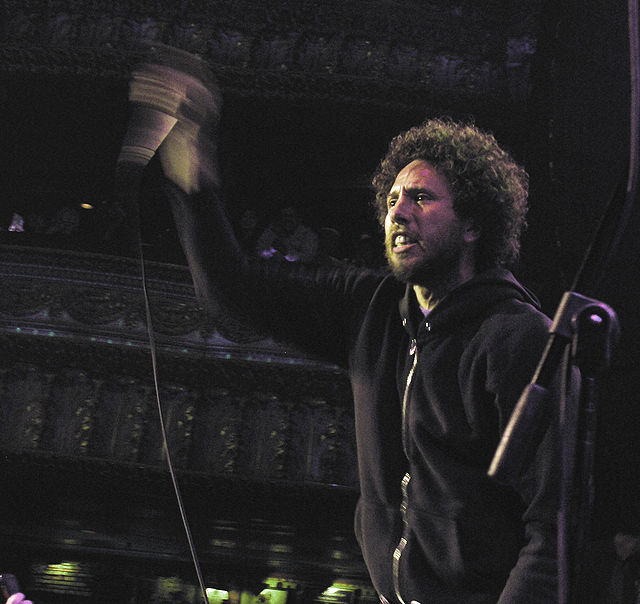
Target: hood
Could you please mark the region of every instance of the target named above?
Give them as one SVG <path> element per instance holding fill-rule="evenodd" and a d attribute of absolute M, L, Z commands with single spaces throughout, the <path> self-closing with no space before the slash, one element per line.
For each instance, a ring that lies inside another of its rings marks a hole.
<path fill-rule="evenodd" d="M 489 308 L 508 299 L 513 299 L 530 304 L 540 310 L 540 304 L 536 296 L 520 283 L 516 279 L 509 270 L 501 268 L 494 268 L 481 273 L 446 295 L 438 304 L 429 315 L 428 321 L 433 329 L 439 329 L 453 322 L 458 323 L 472 321 L 477 317 L 485 314 Z M 399 308 L 406 330 L 413 336 L 417 334 L 419 324 L 423 322 L 423 316 L 420 310 L 411 284 L 407 284 L 404 296 L 399 303 Z"/>

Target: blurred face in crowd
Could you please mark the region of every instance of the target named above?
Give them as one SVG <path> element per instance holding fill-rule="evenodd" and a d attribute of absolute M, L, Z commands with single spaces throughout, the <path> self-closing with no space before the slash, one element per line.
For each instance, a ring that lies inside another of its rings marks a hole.
<path fill-rule="evenodd" d="M 284 230 L 288 234 L 293 234 L 298 226 L 298 217 L 296 211 L 293 207 L 286 207 L 281 210 L 280 215 L 280 225 Z"/>

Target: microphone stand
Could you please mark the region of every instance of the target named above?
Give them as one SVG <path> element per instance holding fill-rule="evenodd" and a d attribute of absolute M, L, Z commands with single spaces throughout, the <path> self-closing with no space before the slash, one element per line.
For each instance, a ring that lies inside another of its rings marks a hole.
<path fill-rule="evenodd" d="M 524 390 L 514 410 L 487 473 L 500 482 L 512 484 L 527 456 L 531 455 L 534 435 L 542 423 L 543 413 L 550 411 L 548 398 L 549 386 L 561 363 L 564 367 L 559 419 L 561 473 L 560 504 L 558 514 L 558 600 L 560 604 L 580 604 L 576 585 L 581 575 L 586 542 L 589 536 L 594 496 L 594 451 L 597 415 L 596 376 L 610 366 L 612 350 L 620 336 L 616 313 L 603 302 L 569 291 L 564 294 L 549 332 L 548 341 L 531 383 Z M 615 254 L 634 208 L 638 194 L 640 143 L 640 44 L 638 0 L 627 0 L 628 17 L 630 72 L 630 142 L 626 186 L 611 199 L 574 280 L 572 290 L 589 285 L 595 290 Z M 579 397 L 568 397 L 567 392 L 573 368 L 580 369 Z M 615 230 L 610 238 L 606 233 L 607 224 L 615 224 Z M 587 266 L 592 272 L 590 285 L 584 276 Z M 618 209 L 616 202 L 622 197 L 622 205 Z"/>
<path fill-rule="evenodd" d="M 561 479 L 560 509 L 558 515 L 558 537 L 559 603 L 578 602 L 575 587 L 581 575 L 586 543 L 590 535 L 591 521 L 595 493 L 594 478 L 595 441 L 597 422 L 597 406 L 596 379 L 599 374 L 610 366 L 611 354 L 619 336 L 617 316 L 608 305 L 579 296 L 578 308 L 572 315 L 573 334 L 571 356 L 581 375 L 580 395 L 577 401 L 577 418 L 573 418 L 566 397 L 560 410 L 561 458 Z M 569 294 L 574 299 L 577 294 Z"/>
<path fill-rule="evenodd" d="M 551 413 L 549 391 L 562 368 L 562 386 L 560 398 L 559 421 L 561 473 L 560 507 L 558 513 L 558 548 L 559 604 L 577 602 L 574 586 L 580 575 L 585 544 L 588 537 L 594 498 L 594 452 L 597 410 L 596 377 L 610 365 L 612 351 L 619 336 L 618 318 L 612 308 L 603 302 L 569 291 L 564 294 L 549 331 L 548 341 L 532 380 L 524 390 L 510 418 L 488 471 L 489 476 L 504 484 L 513 484 L 526 460 L 533 454 L 533 443 L 538 427 L 544 424 L 543 418 Z M 567 396 L 576 368 L 580 370 L 579 396 Z"/>

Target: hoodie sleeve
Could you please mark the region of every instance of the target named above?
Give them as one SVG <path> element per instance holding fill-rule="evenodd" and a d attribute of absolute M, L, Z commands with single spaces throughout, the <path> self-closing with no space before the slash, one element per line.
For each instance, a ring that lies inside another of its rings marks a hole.
<path fill-rule="evenodd" d="M 217 191 L 212 188 L 190 196 L 168 182 L 166 188 L 180 240 L 189 265 L 197 296 L 205 307 L 210 318 L 218 323 L 231 321 L 295 348 L 317 358 L 342 366 L 346 366 L 350 337 L 354 332 L 360 307 L 366 303 L 380 280 L 380 274 L 300 263 L 272 262 L 258 258 L 248 258 L 238 242 Z"/>

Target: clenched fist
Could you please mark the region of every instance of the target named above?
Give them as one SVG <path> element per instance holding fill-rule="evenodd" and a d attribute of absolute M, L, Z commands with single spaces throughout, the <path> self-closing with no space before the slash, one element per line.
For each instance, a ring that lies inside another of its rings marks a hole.
<path fill-rule="evenodd" d="M 217 186 L 218 182 L 215 136 L 222 103 L 215 81 L 207 65 L 198 57 L 177 49 L 157 44 L 149 44 L 145 60 L 133 70 L 129 88 L 129 99 L 132 104 L 132 111 L 119 162 L 145 166 L 157 149 L 165 176 L 171 180 L 187 193 L 192 193 L 207 185 Z"/>

